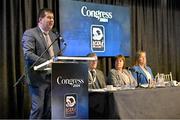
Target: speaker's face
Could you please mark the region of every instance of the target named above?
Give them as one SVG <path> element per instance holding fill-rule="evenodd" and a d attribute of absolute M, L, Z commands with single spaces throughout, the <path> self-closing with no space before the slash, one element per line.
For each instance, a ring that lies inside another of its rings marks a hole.
<path fill-rule="evenodd" d="M 54 24 L 54 17 L 53 13 L 47 12 L 45 12 L 45 16 L 44 17 L 39 19 L 39 24 L 42 29 L 46 32 L 51 30 L 53 28 Z"/>

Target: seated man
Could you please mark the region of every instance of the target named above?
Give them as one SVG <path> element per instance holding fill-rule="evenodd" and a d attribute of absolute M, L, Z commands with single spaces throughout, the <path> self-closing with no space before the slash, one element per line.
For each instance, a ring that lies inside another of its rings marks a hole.
<path fill-rule="evenodd" d="M 97 55 L 95 53 L 91 53 L 86 56 L 91 57 L 93 57 L 97 60 L 91 61 L 89 61 L 89 66 L 88 66 L 89 68 L 88 73 L 88 77 L 89 89 L 97 89 L 104 88 L 106 87 L 105 78 L 103 72 L 97 69 L 97 65 L 98 61 Z"/>

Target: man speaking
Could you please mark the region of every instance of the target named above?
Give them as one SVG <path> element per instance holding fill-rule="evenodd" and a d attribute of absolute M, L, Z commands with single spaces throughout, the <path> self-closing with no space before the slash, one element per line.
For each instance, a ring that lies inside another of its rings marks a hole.
<path fill-rule="evenodd" d="M 57 35 L 51 31 L 54 25 L 54 15 L 51 9 L 44 8 L 39 11 L 38 18 L 37 27 L 26 30 L 23 35 L 22 40 L 23 49 L 25 62 L 25 66 L 27 78 L 27 81 L 31 98 L 31 102 L 32 100 L 31 106 L 30 119 L 47 119 L 51 118 L 51 74 L 47 71 L 34 71 L 33 68 L 34 65 L 38 65 L 50 59 L 60 51 L 60 50 L 57 39 Z"/>

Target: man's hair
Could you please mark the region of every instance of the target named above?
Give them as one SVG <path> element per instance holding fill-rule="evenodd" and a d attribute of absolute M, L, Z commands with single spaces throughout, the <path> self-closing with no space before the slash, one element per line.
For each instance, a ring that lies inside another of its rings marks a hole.
<path fill-rule="evenodd" d="M 39 18 L 41 18 L 45 17 L 45 14 L 46 12 L 54 14 L 53 13 L 53 11 L 51 9 L 47 8 L 42 8 L 44 9 L 40 9 L 38 15 L 37 22 L 39 22 Z"/>
<path fill-rule="evenodd" d="M 86 55 L 88 56 L 86 57 L 92 57 L 97 56 L 96 53 L 90 53 Z"/>

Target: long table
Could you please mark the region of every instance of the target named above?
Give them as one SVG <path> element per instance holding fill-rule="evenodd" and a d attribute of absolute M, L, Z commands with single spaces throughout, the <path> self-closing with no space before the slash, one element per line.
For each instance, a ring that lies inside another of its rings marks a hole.
<path fill-rule="evenodd" d="M 92 118 L 107 118 L 128 119 L 171 119 L 180 118 L 180 87 L 169 87 L 165 88 L 160 88 L 146 89 L 140 88 L 133 90 L 123 90 L 112 92 L 90 92 L 89 95 L 89 117 Z"/>

